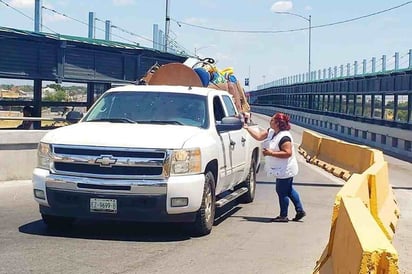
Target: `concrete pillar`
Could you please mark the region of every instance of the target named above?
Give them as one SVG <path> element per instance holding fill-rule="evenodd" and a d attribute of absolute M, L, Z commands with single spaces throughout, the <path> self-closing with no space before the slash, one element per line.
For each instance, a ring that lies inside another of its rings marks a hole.
<path fill-rule="evenodd" d="M 110 20 L 106 20 L 105 23 L 105 40 L 110 41 L 111 39 L 111 22 Z"/>
<path fill-rule="evenodd" d="M 159 49 L 159 37 L 158 33 L 159 33 L 158 25 L 157 24 L 153 24 L 153 49 Z"/>
<path fill-rule="evenodd" d="M 409 68 L 412 68 L 412 49 L 410 49 L 408 55 L 409 53 Z"/>
<path fill-rule="evenodd" d="M 37 33 L 42 32 L 42 0 L 35 0 L 35 11 L 34 18 L 35 16 L 34 25 L 34 31 Z"/>
<path fill-rule="evenodd" d="M 399 52 L 395 52 L 395 56 L 394 54 L 395 60 L 395 68 L 393 69 L 398 70 L 399 70 Z"/>
<path fill-rule="evenodd" d="M 88 30 L 88 38 L 93 39 L 95 38 L 95 13 L 93 12 L 89 12 Z"/>
<path fill-rule="evenodd" d="M 354 61 L 354 75 L 355 77 L 358 73 L 358 62 L 356 61 Z"/>

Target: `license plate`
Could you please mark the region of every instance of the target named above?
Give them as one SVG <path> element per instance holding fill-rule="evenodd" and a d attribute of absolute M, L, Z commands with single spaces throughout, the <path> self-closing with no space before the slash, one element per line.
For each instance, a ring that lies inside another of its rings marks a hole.
<path fill-rule="evenodd" d="M 90 201 L 90 211 L 93 212 L 99 212 L 112 213 L 116 213 L 117 211 L 117 200 L 115 199 L 105 199 L 95 198 L 91 198 Z"/>

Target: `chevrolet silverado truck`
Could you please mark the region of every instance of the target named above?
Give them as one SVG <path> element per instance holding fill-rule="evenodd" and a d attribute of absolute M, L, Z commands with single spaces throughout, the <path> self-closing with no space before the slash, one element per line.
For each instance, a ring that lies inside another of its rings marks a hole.
<path fill-rule="evenodd" d="M 171 85 L 129 85 L 110 89 L 101 96 L 78 123 L 49 131 L 42 139 L 38 147 L 38 165 L 33 172 L 34 199 L 38 203 L 42 219 L 49 226 L 65 226 L 78 219 L 97 219 L 145 222 L 176 222 L 189 223 L 197 235 L 210 234 L 214 222 L 216 209 L 235 199 L 247 203 L 254 201 L 256 182 L 256 172 L 260 162 L 261 145 L 246 132 L 231 95 L 225 91 L 202 87 Z"/>

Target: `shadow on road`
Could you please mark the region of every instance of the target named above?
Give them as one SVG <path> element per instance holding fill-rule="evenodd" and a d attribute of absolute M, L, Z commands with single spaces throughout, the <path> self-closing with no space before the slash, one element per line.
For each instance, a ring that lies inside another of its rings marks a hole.
<path fill-rule="evenodd" d="M 343 186 L 343 184 L 331 183 L 325 183 L 307 182 L 295 182 L 294 180 L 293 185 L 296 186 L 301 186 L 320 187 L 334 187 L 339 188 Z M 271 181 L 258 181 L 255 183 L 259 184 L 268 185 L 275 185 L 275 182 Z"/>
<path fill-rule="evenodd" d="M 73 225 L 59 228 L 50 228 L 45 225 L 42 220 L 38 220 L 18 227 L 20 232 L 33 235 L 46 236 L 87 239 L 111 240 L 122 241 L 149 242 L 158 242 L 181 241 L 187 240 L 191 238 L 190 231 L 186 224 L 164 223 L 140 223 L 130 222 L 100 221 L 77 220 Z"/>
<path fill-rule="evenodd" d="M 195 237 L 191 228 L 191 223 L 144 223 L 130 222 L 91 220 L 77 219 L 74 224 L 69 226 L 56 228 L 50 228 L 44 224 L 42 220 L 35 221 L 22 225 L 18 228 L 19 232 L 32 235 L 73 238 L 124 241 L 147 242 L 157 242 L 184 241 Z M 217 208 L 216 211 L 214 226 L 218 225 L 233 214 L 241 209 L 236 202 L 232 202 L 221 208 Z"/>
<path fill-rule="evenodd" d="M 237 216 L 243 218 L 245 220 L 253 222 L 270 223 L 271 223 L 273 218 L 265 217 L 255 217 L 241 216 Z"/>

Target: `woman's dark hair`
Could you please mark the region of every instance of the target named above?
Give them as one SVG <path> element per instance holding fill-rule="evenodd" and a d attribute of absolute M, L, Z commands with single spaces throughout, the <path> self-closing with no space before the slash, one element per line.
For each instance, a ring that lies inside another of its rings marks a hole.
<path fill-rule="evenodd" d="M 291 129 L 289 122 L 290 120 L 289 116 L 283 113 L 276 113 L 273 118 L 278 124 L 280 132 L 281 131 L 286 130 L 290 130 L 290 127 Z"/>

